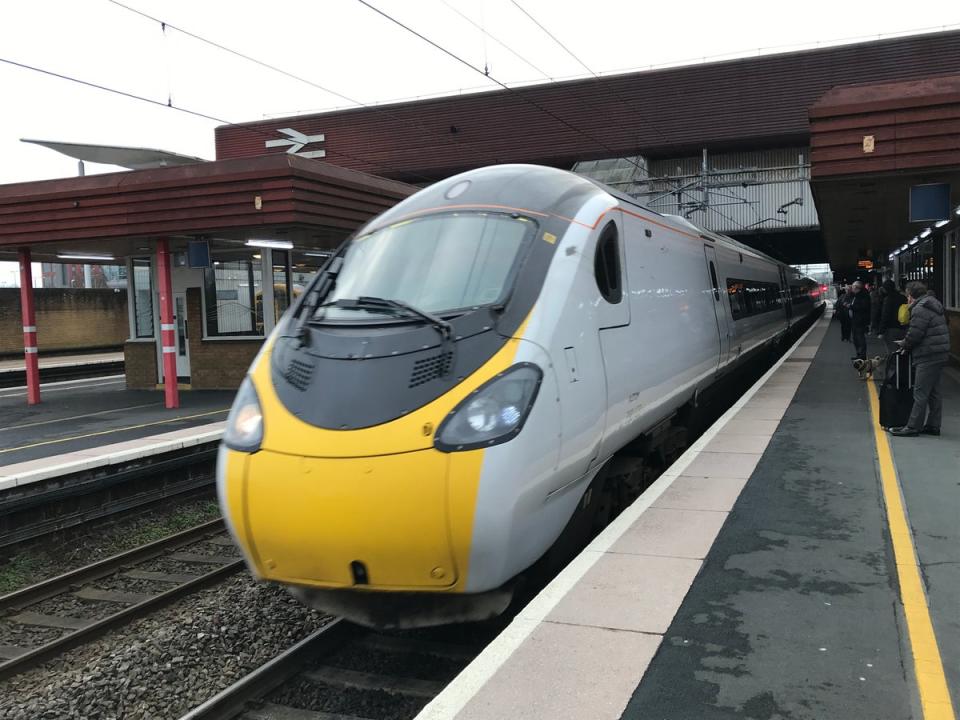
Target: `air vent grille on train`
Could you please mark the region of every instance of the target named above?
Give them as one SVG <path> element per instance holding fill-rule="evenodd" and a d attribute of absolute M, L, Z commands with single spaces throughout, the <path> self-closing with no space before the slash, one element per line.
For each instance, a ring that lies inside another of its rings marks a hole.
<path fill-rule="evenodd" d="M 309 386 L 311 381 L 314 368 L 313 364 L 294 359 L 289 362 L 284 373 L 284 376 L 288 383 L 302 392 L 306 390 Z"/>
<path fill-rule="evenodd" d="M 408 387 L 413 388 L 445 375 L 450 371 L 453 355 L 450 351 L 435 356 L 418 360 L 414 364 Z"/>

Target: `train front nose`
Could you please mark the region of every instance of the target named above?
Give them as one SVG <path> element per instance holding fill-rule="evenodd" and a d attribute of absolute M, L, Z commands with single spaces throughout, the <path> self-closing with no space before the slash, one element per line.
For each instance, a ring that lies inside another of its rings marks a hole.
<path fill-rule="evenodd" d="M 334 458 L 298 456 L 264 450 L 248 456 L 244 465 L 243 511 L 253 561 L 262 577 L 287 584 L 332 588 L 361 587 L 398 590 L 439 589 L 454 585 L 458 578 L 448 527 L 448 456 L 432 449 L 377 456 Z"/>

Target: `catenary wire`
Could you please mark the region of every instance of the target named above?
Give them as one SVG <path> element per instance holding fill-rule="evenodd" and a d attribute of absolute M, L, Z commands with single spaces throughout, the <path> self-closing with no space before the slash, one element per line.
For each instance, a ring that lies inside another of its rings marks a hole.
<path fill-rule="evenodd" d="M 553 118 L 569 129 L 587 138 L 607 151 L 613 156 L 617 156 L 616 152 L 602 141 L 585 131 L 573 125 L 561 117 L 481 69 L 407 25 L 380 9 L 365 0 L 357 0 L 358 2 L 432 46 L 473 71 L 488 78 L 505 90 L 515 95 L 528 104 Z M 623 157 L 627 162 L 633 165 L 645 175 L 648 180 L 653 179 L 673 183 L 670 179 L 650 175 L 647 169 L 642 166 L 636 161 L 628 157 Z M 716 211 L 735 225 L 744 226 L 720 212 Z"/>
<path fill-rule="evenodd" d="M 161 25 L 164 30 L 171 29 L 195 40 L 299 82 L 303 83 L 358 106 L 377 112 L 398 122 L 402 122 L 441 139 L 447 143 L 452 143 L 465 148 L 475 156 L 481 158 L 486 162 L 499 163 L 499 159 L 481 152 L 477 149 L 463 143 L 455 137 L 435 131 L 414 119 L 399 116 L 385 108 L 363 102 L 311 80 L 259 59 L 161 19 L 117 0 L 107 0 L 109 3 Z"/>
<path fill-rule="evenodd" d="M 487 37 L 491 39 L 510 53 L 548 80 L 554 80 L 551 76 L 525 57 L 514 50 L 508 45 L 499 39 L 469 17 L 446 0 L 440 0 L 446 7 L 458 15 L 477 29 Z"/>
<path fill-rule="evenodd" d="M 218 123 L 222 125 L 234 127 L 242 127 L 261 136 L 273 139 L 274 135 L 254 127 L 250 127 L 245 124 L 232 122 L 222 118 L 132 93 L 24 63 L 6 58 L 0 57 L 0 62 L 16 67 L 74 83 L 94 89 L 183 113 Z M 379 165 L 396 173 L 400 176 L 416 177 L 429 183 L 434 180 L 425 176 L 397 169 L 383 163 L 377 163 L 345 152 L 328 150 L 327 152 L 351 159 L 358 162 L 374 166 Z"/>
<path fill-rule="evenodd" d="M 600 76 L 555 35 L 549 30 L 516 0 L 511 0 L 512 4 L 581 66 L 596 80 L 601 80 Z M 637 117 L 645 124 L 659 134 L 668 147 L 675 147 L 675 143 L 671 142 L 664 132 L 654 123 L 630 107 L 629 103 L 615 90 L 611 90 L 611 94 L 621 105 L 626 110 Z M 653 175 L 647 168 L 645 172 L 647 180 L 656 180 L 673 183 L 677 185 L 676 191 L 686 195 L 690 195 L 678 183 L 670 179 Z M 716 211 L 730 222 L 742 229 L 747 229 L 744 225 L 723 214 Z M 707 204 L 708 208 L 713 209 Z"/>

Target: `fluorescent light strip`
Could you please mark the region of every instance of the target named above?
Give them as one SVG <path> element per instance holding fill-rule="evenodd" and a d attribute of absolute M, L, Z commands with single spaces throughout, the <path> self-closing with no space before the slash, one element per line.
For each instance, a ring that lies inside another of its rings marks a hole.
<path fill-rule="evenodd" d="M 281 240 L 270 240 L 250 239 L 252 240 L 247 240 L 245 244 L 250 247 L 267 248 L 272 249 L 289 250 L 293 248 L 293 244 L 291 241 Z"/>
<path fill-rule="evenodd" d="M 57 253 L 57 259 L 85 260 L 98 261 L 111 261 L 115 260 L 115 256 L 109 255 L 81 254 L 64 253 Z"/>

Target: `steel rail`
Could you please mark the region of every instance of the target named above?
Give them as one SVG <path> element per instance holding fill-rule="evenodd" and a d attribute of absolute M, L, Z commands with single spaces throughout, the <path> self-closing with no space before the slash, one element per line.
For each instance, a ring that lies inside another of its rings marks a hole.
<path fill-rule="evenodd" d="M 123 609 L 109 616 L 68 634 L 0 664 L 0 680 L 6 679 L 44 662 L 69 649 L 123 625 L 132 620 L 146 615 L 180 598 L 200 590 L 242 570 L 244 566 L 243 560 L 237 560 L 152 597 Z"/>
<path fill-rule="evenodd" d="M 68 591 L 77 585 L 99 579 L 114 572 L 123 567 L 152 559 L 173 548 L 199 541 L 205 536 L 223 531 L 225 526 L 221 517 L 152 542 L 115 555 L 7 594 L 0 597 L 0 614 L 10 610 L 17 610 Z"/>
<path fill-rule="evenodd" d="M 304 665 L 322 655 L 333 651 L 358 633 L 366 632 L 362 628 L 340 618 L 336 618 L 208 700 L 182 716 L 179 720 L 229 720 L 243 711 L 247 702 L 261 698 L 300 672 Z"/>

